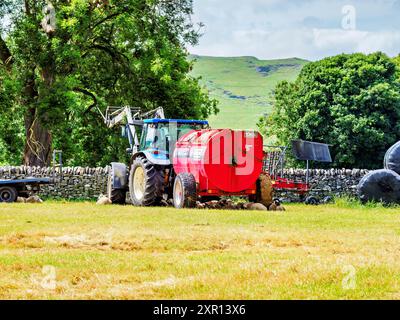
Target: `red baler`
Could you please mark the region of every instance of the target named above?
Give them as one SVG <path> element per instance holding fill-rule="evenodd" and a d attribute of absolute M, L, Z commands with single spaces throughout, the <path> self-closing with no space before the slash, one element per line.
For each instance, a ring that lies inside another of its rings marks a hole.
<path fill-rule="evenodd" d="M 256 183 L 262 171 L 263 163 L 263 137 L 256 131 L 236 131 L 228 129 L 209 129 L 192 131 L 179 139 L 177 143 L 173 158 L 173 166 L 177 177 L 174 186 L 174 203 L 182 202 L 182 206 L 193 206 L 194 199 L 186 199 L 195 197 L 245 195 L 255 195 L 257 187 Z"/>

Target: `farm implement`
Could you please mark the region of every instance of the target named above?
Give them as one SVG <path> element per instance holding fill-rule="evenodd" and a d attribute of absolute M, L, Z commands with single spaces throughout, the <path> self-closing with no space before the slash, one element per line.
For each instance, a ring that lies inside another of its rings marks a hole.
<path fill-rule="evenodd" d="M 126 193 L 129 192 L 132 203 L 138 206 L 149 206 L 171 201 L 176 208 L 192 208 L 196 206 L 197 201 L 205 202 L 227 196 L 236 196 L 247 197 L 250 202 L 259 202 L 268 207 L 273 201 L 273 190 L 288 190 L 305 196 L 310 190 L 308 175 L 305 181 L 295 181 L 284 177 L 283 173 L 284 169 L 286 148 L 280 148 L 279 152 L 275 151 L 265 151 L 261 134 L 255 131 L 249 130 L 211 129 L 207 121 L 197 120 L 166 119 L 162 107 L 146 113 L 141 113 L 140 109 L 128 107 L 109 107 L 103 116 L 105 124 L 110 128 L 122 126 L 123 136 L 128 138 L 130 146 L 127 150 L 131 159 L 129 164 L 119 163 L 111 163 L 107 187 L 107 196 L 113 203 L 124 204 L 126 199 Z M 330 161 L 329 149 L 326 145 L 300 141 L 293 141 L 294 152 L 298 159 L 309 161 Z"/>
<path fill-rule="evenodd" d="M 161 108 L 142 114 L 139 109 L 128 107 L 117 108 L 109 107 L 103 116 L 106 124 L 109 128 L 119 125 L 123 125 L 123 135 L 128 138 L 130 145 L 128 151 L 131 160 L 129 164 L 117 163 L 112 163 L 108 183 L 107 191 L 109 199 L 114 203 L 125 203 L 126 192 L 129 192 L 132 203 L 138 206 L 147 206 L 156 205 L 163 201 L 172 200 L 176 208 L 190 208 L 195 207 L 197 201 L 203 202 L 217 199 L 223 196 L 245 196 L 254 202 L 260 202 L 264 193 L 260 192 L 260 186 L 259 179 L 262 174 L 263 162 L 263 138 L 258 132 L 223 129 L 210 129 L 207 121 L 201 120 L 188 120 L 166 119 Z"/>
<path fill-rule="evenodd" d="M 272 187 L 275 192 L 289 192 L 297 194 L 306 204 L 315 205 L 320 203 L 320 199 L 314 196 L 307 196 L 312 191 L 321 191 L 316 189 L 311 185 L 309 176 L 310 166 L 310 161 L 332 163 L 329 146 L 325 144 L 293 139 L 291 148 L 293 155 L 297 160 L 306 161 L 306 175 L 305 180 L 287 178 L 285 172 L 286 156 L 289 148 L 285 146 L 264 146 L 264 159 L 263 172 L 271 177 Z"/>

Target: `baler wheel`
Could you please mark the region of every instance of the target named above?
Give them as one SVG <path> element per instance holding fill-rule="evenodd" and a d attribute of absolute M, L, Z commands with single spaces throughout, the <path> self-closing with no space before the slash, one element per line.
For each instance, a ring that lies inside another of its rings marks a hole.
<path fill-rule="evenodd" d="M 131 199 L 133 204 L 137 206 L 147 206 L 156 205 L 162 199 L 164 178 L 163 177 L 163 173 L 154 166 L 149 160 L 144 157 L 137 157 L 134 161 L 132 165 L 129 177 L 129 190 Z"/>
<path fill-rule="evenodd" d="M 8 203 L 12 203 L 16 201 L 18 196 L 18 193 L 16 189 L 12 187 L 6 186 L 0 188 L 0 203 L 3 202 Z"/>
<path fill-rule="evenodd" d="M 257 181 L 257 190 L 255 195 L 249 197 L 249 201 L 252 202 L 257 202 L 262 204 L 268 207 L 273 203 L 274 199 L 273 200 L 274 192 L 272 182 L 272 180 L 269 175 L 265 174 L 261 174 L 258 180 Z"/>
<path fill-rule="evenodd" d="M 182 173 L 177 175 L 175 179 L 173 190 L 173 200 L 175 208 L 179 209 L 184 208 L 193 208 L 196 206 L 197 196 L 197 190 L 196 181 L 194 177 L 191 173 Z"/>
<path fill-rule="evenodd" d="M 112 178 L 111 173 L 108 178 L 107 187 L 107 196 L 111 201 L 114 204 L 125 204 L 126 202 L 126 190 L 122 189 L 114 189 L 112 186 Z"/>

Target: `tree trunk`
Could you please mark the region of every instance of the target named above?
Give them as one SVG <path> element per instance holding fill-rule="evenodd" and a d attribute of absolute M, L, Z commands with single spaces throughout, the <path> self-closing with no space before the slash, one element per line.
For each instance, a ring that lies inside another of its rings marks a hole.
<path fill-rule="evenodd" d="M 26 141 L 24 152 L 24 164 L 28 166 L 39 166 L 41 167 L 49 165 L 51 160 L 51 151 L 52 137 L 50 131 L 45 127 L 43 125 L 40 118 L 37 113 L 37 109 L 32 108 L 25 117 L 25 121 Z"/>
<path fill-rule="evenodd" d="M 6 70 L 10 71 L 12 63 L 13 63 L 12 57 L 11 53 L 6 44 L 4 40 L 0 37 L 0 59 L 3 64 L 6 68 Z"/>
<path fill-rule="evenodd" d="M 43 124 L 42 120 L 45 116 L 40 114 L 35 106 L 35 103 L 38 98 L 38 92 L 36 88 L 33 73 L 27 80 L 25 88 L 25 104 L 29 107 L 25 115 L 25 131 L 26 139 L 23 159 L 26 166 L 38 166 L 43 167 L 49 165 L 51 160 L 51 151 L 52 139 L 51 132 Z M 50 81 L 45 83 L 51 84 L 53 77 L 49 75 Z"/>
<path fill-rule="evenodd" d="M 35 85 L 35 70 L 38 66 L 34 65 L 31 74 L 27 76 L 23 96 L 21 103 L 28 107 L 25 116 L 25 127 L 26 141 L 24 150 L 23 161 L 25 165 L 32 166 L 47 166 L 50 164 L 52 139 L 51 132 L 43 124 L 43 119 L 46 119 L 45 115 L 40 115 L 38 111 L 34 105 L 38 98 L 38 91 Z M 5 41 L 0 34 L 0 60 L 6 68 L 6 70 L 11 71 L 11 67 L 14 61 L 11 53 Z M 45 84 L 49 87 L 53 85 L 55 78 L 54 60 L 51 60 L 46 67 L 42 69 L 42 78 Z M 31 15 L 31 1 L 25 0 L 25 12 L 27 16 Z"/>

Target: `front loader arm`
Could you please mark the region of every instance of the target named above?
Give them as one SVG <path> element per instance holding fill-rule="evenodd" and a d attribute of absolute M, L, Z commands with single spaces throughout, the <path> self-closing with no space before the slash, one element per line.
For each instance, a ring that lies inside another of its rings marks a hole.
<path fill-rule="evenodd" d="M 107 108 L 105 116 L 102 114 L 104 121 L 108 128 L 112 128 L 118 125 L 125 124 L 128 131 L 128 135 L 129 143 L 133 153 L 138 152 L 139 148 L 139 137 L 136 131 L 136 126 L 143 126 L 143 119 L 150 117 L 162 119 L 165 119 L 164 111 L 162 107 L 150 111 L 142 114 L 140 108 L 133 108 L 129 106 L 123 107 L 109 107 Z"/>

